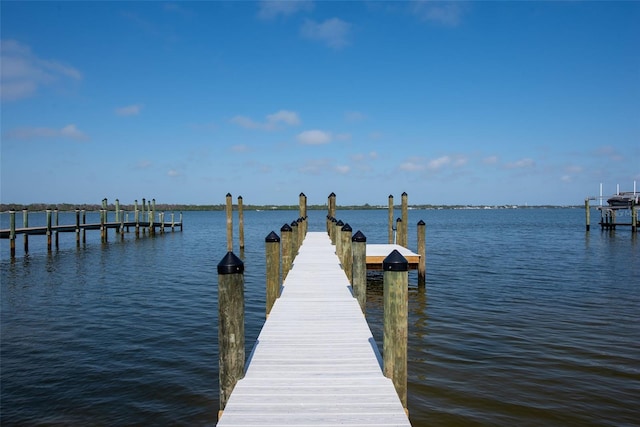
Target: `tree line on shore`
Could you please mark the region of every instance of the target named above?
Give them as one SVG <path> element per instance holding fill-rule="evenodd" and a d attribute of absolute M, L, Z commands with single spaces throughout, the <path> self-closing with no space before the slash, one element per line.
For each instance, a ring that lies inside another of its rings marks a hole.
<path fill-rule="evenodd" d="M 32 211 L 42 211 L 58 209 L 60 211 L 75 211 L 76 209 L 88 211 L 98 211 L 102 209 L 102 205 L 98 204 L 73 204 L 67 203 L 51 204 L 47 203 L 13 204 L 0 204 L 0 212 L 12 211 L 21 211 L 25 209 Z M 563 206 L 549 205 L 527 206 L 501 205 L 437 205 L 425 204 L 423 205 L 410 205 L 408 209 L 478 209 L 486 206 L 494 209 L 505 208 L 554 208 L 581 207 L 579 206 Z M 164 211 L 223 211 L 227 208 L 225 204 L 207 205 L 183 204 L 172 204 L 156 203 L 155 210 L 159 212 Z M 243 210 L 251 211 L 270 210 L 290 210 L 294 211 L 299 209 L 299 205 L 251 205 L 243 204 Z M 363 210 L 388 209 L 388 205 L 375 205 L 366 204 L 362 205 L 352 205 L 336 206 L 340 210 Z M 322 205 L 311 205 L 307 206 L 307 210 L 327 210 L 327 204 Z M 134 211 L 136 205 L 130 204 L 120 204 L 120 209 L 126 211 Z M 115 211 L 115 205 L 112 203 L 107 205 L 109 211 Z M 237 209 L 237 205 L 235 203 L 232 208 Z M 395 208 L 400 209 L 401 205 L 396 205 Z M 142 205 L 137 206 L 142 211 Z"/>

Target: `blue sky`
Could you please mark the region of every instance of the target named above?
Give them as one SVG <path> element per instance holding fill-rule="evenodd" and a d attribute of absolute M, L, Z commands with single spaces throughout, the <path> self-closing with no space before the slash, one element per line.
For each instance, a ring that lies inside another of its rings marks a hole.
<path fill-rule="evenodd" d="M 1 128 L 1 202 L 6 203 L 98 203 L 105 197 L 127 203 L 146 197 L 165 203 L 222 204 L 226 193 L 243 196 L 244 204 L 296 204 L 298 194 L 304 191 L 312 205 L 325 203 L 330 192 L 336 192 L 338 204 L 386 204 L 388 196 L 408 192 L 410 204 L 581 204 L 585 196 L 596 195 L 602 182 L 605 194 L 633 188 L 634 179 L 640 184 L 640 2 L 348 2 L 330 1 L 270 2 L 1 2 L 2 107 Z"/>

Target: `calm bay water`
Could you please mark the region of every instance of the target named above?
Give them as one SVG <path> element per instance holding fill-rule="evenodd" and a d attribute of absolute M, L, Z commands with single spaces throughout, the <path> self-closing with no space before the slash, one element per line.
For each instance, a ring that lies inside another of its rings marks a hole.
<path fill-rule="evenodd" d="M 509 210 L 409 210 L 410 248 L 416 248 L 415 224 L 422 218 L 427 224 L 427 290 L 418 290 L 415 272 L 410 274 L 409 333 L 409 408 L 412 425 L 591 425 L 632 426 L 640 420 L 640 242 L 628 229 L 603 232 L 597 227 L 585 234 L 583 209 L 517 209 Z M 23 256 L 21 235 L 17 242 L 18 259 L 8 260 L 8 240 L 0 241 L 1 293 L 0 392 L 0 424 L 5 425 L 215 425 L 218 407 L 217 336 L 217 263 L 226 252 L 224 212 L 184 212 L 184 231 L 137 239 L 130 232 L 123 241 L 111 234 L 108 244 L 100 244 L 98 232 L 87 232 L 88 244 L 75 248 L 75 234 L 61 234 L 59 250 L 47 255 L 44 236 L 30 237 L 30 255 Z M 264 236 L 298 216 L 294 211 L 245 212 L 245 279 L 247 352 L 251 349 L 264 321 Z M 337 217 L 364 232 L 370 243 L 386 243 L 386 210 L 372 211 L 339 211 Z M 382 276 L 369 274 L 367 315 L 374 336 L 381 342 Z M 324 230 L 325 211 L 309 211 L 310 231 Z M 44 213 L 30 215 L 30 226 L 44 221 Z M 60 224 L 75 222 L 74 214 L 61 214 Z M 8 216 L 2 215 L 2 228 L 7 228 Z"/>

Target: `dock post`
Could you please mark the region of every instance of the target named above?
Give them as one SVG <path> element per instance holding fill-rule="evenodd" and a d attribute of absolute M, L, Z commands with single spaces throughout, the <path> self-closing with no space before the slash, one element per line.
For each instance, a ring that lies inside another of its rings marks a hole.
<path fill-rule="evenodd" d="M 403 243 L 403 237 L 402 235 L 404 231 L 402 220 L 399 216 L 396 221 L 396 243 L 399 245 L 404 246 Z"/>
<path fill-rule="evenodd" d="M 291 244 L 292 236 L 292 229 L 289 224 L 285 224 L 280 229 L 281 233 L 282 245 L 282 281 L 284 282 L 285 279 L 292 266 Z"/>
<path fill-rule="evenodd" d="M 383 369 L 384 375 L 392 380 L 403 407 L 407 410 L 407 351 L 408 329 L 408 261 L 399 251 L 395 250 L 383 260 Z"/>
<path fill-rule="evenodd" d="M 336 213 L 336 195 L 333 191 L 329 196 L 329 216 L 334 217 L 335 217 Z"/>
<path fill-rule="evenodd" d="M 179 221 L 180 225 L 180 231 L 183 231 L 183 214 L 184 213 L 180 212 L 180 217 Z"/>
<path fill-rule="evenodd" d="M 366 236 L 361 231 L 357 231 L 352 238 L 353 267 L 352 270 L 352 287 L 354 294 L 360 305 L 362 311 L 366 316 L 366 278 L 367 274 L 366 259 Z"/>
<path fill-rule="evenodd" d="M 295 258 L 297 255 L 299 247 L 299 228 L 297 220 L 293 220 L 290 226 L 291 226 L 292 231 L 291 236 L 291 261 L 293 262 Z"/>
<path fill-rule="evenodd" d="M 266 316 L 268 317 L 273 306 L 278 296 L 280 285 L 280 237 L 273 231 L 265 238 L 266 252 Z"/>
<path fill-rule="evenodd" d="M 46 223 L 47 231 L 46 229 L 47 241 L 47 248 L 48 252 L 51 252 L 52 248 L 52 222 L 51 215 L 52 211 L 50 209 L 46 209 Z"/>
<path fill-rule="evenodd" d="M 333 217 L 331 217 L 329 223 L 329 235 L 332 245 L 336 245 L 335 234 L 335 228 L 336 228 L 335 224 L 337 223 L 337 219 Z"/>
<path fill-rule="evenodd" d="M 219 320 L 218 334 L 219 352 L 219 360 L 220 410 L 219 419 L 236 384 L 244 375 L 245 353 L 244 312 L 244 263 L 231 252 L 228 252 L 217 266 L 218 276 L 218 298 Z"/>
<path fill-rule="evenodd" d="M 83 244 L 86 244 L 86 227 L 83 227 L 82 230 L 82 240 Z M 82 214 L 82 224 L 85 225 L 86 225 L 86 210 L 83 209 L 81 212 Z"/>
<path fill-rule="evenodd" d="M 107 234 L 105 224 L 106 220 L 105 222 L 106 213 L 104 209 L 100 209 L 100 222 L 101 238 L 101 242 L 104 243 L 107 241 Z"/>
<path fill-rule="evenodd" d="M 632 200 L 631 207 L 631 228 L 632 232 L 637 232 L 638 219 L 637 212 L 637 208 L 635 202 L 635 200 Z"/>
<path fill-rule="evenodd" d="M 232 252 L 233 248 L 233 230 L 232 209 L 233 209 L 232 202 L 232 196 L 229 192 L 226 195 L 226 222 L 227 250 Z"/>
<path fill-rule="evenodd" d="M 614 230 L 616 229 L 616 210 L 612 209 L 611 212 L 611 217 L 610 215 L 611 221 L 611 229 Z"/>
<path fill-rule="evenodd" d="M 300 250 L 299 249 L 302 245 L 305 236 L 304 231 L 304 221 L 302 218 L 298 218 L 296 222 L 297 222 L 298 226 L 297 250 L 296 252 Z"/>
<path fill-rule="evenodd" d="M 353 255 L 352 244 L 352 228 L 347 222 L 341 229 L 341 251 L 340 256 L 343 269 L 350 283 L 352 283 Z"/>
<path fill-rule="evenodd" d="M 125 227 L 125 214 L 124 210 L 121 210 L 120 213 L 120 230 L 121 238 L 124 239 Z"/>
<path fill-rule="evenodd" d="M 142 198 L 142 205 L 141 203 L 142 209 L 142 222 L 145 222 L 145 217 L 146 203 L 146 199 L 144 198 Z"/>
<path fill-rule="evenodd" d="M 119 198 L 115 199 L 115 222 L 118 223 L 120 218 L 120 211 Z"/>
<path fill-rule="evenodd" d="M 406 192 L 403 192 L 401 197 L 402 203 L 402 219 L 403 233 L 402 231 L 403 240 L 400 244 L 404 247 L 408 247 L 408 196 Z"/>
<path fill-rule="evenodd" d="M 15 258 L 16 254 L 15 239 L 16 241 L 16 227 L 15 216 L 16 212 L 14 210 L 10 210 L 12 211 L 9 211 L 10 217 L 10 236 L 9 234 L 10 242 L 10 256 L 12 259 Z"/>
<path fill-rule="evenodd" d="M 155 234 L 155 212 L 151 210 L 151 206 L 149 206 L 148 216 L 149 232 L 149 236 L 154 236 Z"/>
<path fill-rule="evenodd" d="M 135 224 L 135 234 L 136 238 L 139 238 L 140 234 L 140 224 L 139 226 L 140 219 L 139 221 L 140 212 L 138 208 L 137 201 L 136 199 L 135 202 L 134 218 Z"/>
<path fill-rule="evenodd" d="M 389 195 L 388 208 L 388 243 L 393 245 L 394 241 L 393 229 L 394 223 L 393 225 L 394 219 L 394 199 L 393 195 Z"/>
<path fill-rule="evenodd" d="M 28 228 L 28 209 L 23 209 L 23 226 L 24 228 Z M 28 253 L 29 243 L 28 234 L 24 232 L 24 251 L 26 255 Z"/>
<path fill-rule="evenodd" d="M 76 231 L 75 229 L 76 237 L 76 246 L 79 247 L 80 245 L 80 210 L 78 209 L 75 210 L 76 222 Z"/>
<path fill-rule="evenodd" d="M 585 205 L 586 225 L 586 231 L 590 231 L 590 212 L 589 199 L 587 198 L 585 198 Z"/>
<path fill-rule="evenodd" d="M 160 212 L 159 215 L 160 229 L 160 233 L 163 234 L 164 234 L 164 212 Z"/>
<path fill-rule="evenodd" d="M 175 214 L 173 211 L 171 214 L 171 228 L 172 232 L 175 231 Z"/>
<path fill-rule="evenodd" d="M 299 215 L 304 221 L 303 232 L 303 236 L 306 236 L 307 228 L 306 220 L 307 216 L 307 198 L 306 196 L 302 191 L 299 196 Z"/>
<path fill-rule="evenodd" d="M 424 221 L 420 220 L 417 225 L 417 231 L 418 253 L 420 257 L 418 268 L 418 288 L 424 288 L 426 284 L 426 225 Z"/>
<path fill-rule="evenodd" d="M 237 200 L 237 204 L 239 225 L 239 247 L 242 254 L 245 247 L 244 236 L 244 225 L 243 204 L 243 200 L 242 196 L 238 196 Z"/>
<path fill-rule="evenodd" d="M 59 224 L 59 211 L 57 207 L 56 208 L 54 211 L 54 225 L 56 226 L 55 237 L 55 248 L 58 249 L 59 249 L 59 232 L 57 229 L 57 228 Z"/>
<path fill-rule="evenodd" d="M 334 239 L 335 251 L 336 255 L 340 258 L 342 251 L 342 245 L 341 230 L 345 223 L 341 220 L 339 220 L 334 223 Z"/>

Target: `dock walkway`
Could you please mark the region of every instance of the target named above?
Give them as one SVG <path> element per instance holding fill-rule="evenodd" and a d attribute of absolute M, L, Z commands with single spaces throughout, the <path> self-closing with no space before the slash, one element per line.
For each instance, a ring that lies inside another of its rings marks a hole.
<path fill-rule="evenodd" d="M 247 362 L 244 378 L 237 383 L 218 423 L 218 427 L 235 426 L 325 426 L 329 425 L 360 426 L 411 426 L 391 380 L 382 374 L 382 358 L 362 312 L 327 234 L 323 232 L 308 232 L 284 282 L 281 295 L 276 301 Z"/>

